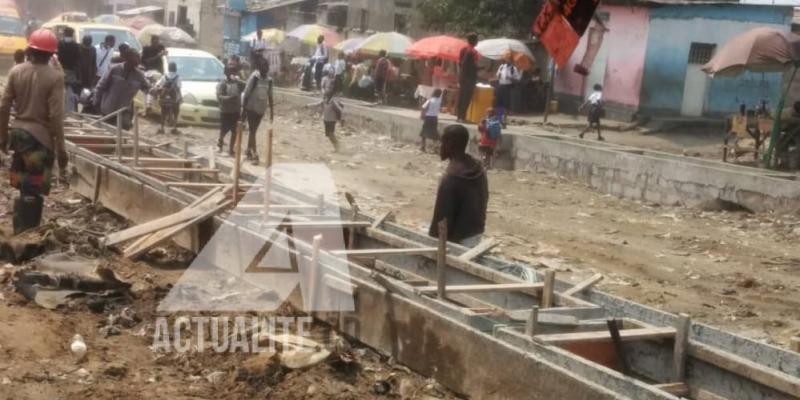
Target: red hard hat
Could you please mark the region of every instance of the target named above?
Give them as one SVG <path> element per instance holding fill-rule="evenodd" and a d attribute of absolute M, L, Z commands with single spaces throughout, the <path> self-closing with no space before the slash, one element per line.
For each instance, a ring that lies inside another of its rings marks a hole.
<path fill-rule="evenodd" d="M 32 33 L 29 39 L 29 48 L 51 53 L 56 53 L 58 50 L 58 41 L 55 35 L 51 30 L 45 29 L 39 29 Z"/>

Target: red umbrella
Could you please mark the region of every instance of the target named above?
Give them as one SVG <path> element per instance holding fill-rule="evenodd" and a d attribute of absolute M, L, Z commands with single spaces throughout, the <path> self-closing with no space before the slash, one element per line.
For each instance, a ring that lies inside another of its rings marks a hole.
<path fill-rule="evenodd" d="M 425 38 L 416 42 L 406 50 L 406 54 L 413 58 L 421 59 L 440 58 L 446 60 L 458 62 L 461 50 L 469 45 L 466 41 L 458 38 L 443 35 Z"/>

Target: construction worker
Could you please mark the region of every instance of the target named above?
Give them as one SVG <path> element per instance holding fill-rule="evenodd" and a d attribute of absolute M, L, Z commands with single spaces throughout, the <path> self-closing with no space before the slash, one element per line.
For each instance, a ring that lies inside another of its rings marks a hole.
<path fill-rule="evenodd" d="M 50 61 L 58 49 L 58 40 L 52 31 L 40 28 L 31 35 L 27 51 L 29 62 L 17 65 L 10 71 L 4 93 L 0 99 L 0 151 L 7 154 L 10 149 L 14 152 L 10 169 L 10 184 L 21 192 L 14 206 L 13 226 L 15 234 L 38 227 L 41 221 L 43 206 L 43 197 L 50 193 L 52 165 L 57 157 L 61 173 L 65 172 L 68 162 L 64 140 L 64 74 L 50 65 Z M 9 127 L 11 104 L 16 108 L 16 119 Z"/>
<path fill-rule="evenodd" d="M 112 65 L 104 76 L 98 83 L 95 90 L 95 106 L 100 110 L 102 115 L 106 117 L 124 108 L 128 109 L 116 115 L 122 128 L 126 130 L 132 128 L 132 102 L 138 91 L 148 94 L 151 90 L 151 86 L 144 73 L 138 67 L 141 61 L 141 57 L 137 50 L 130 48 L 121 53 L 124 59 L 122 63 Z M 117 119 L 111 119 L 108 123 L 116 123 Z"/>

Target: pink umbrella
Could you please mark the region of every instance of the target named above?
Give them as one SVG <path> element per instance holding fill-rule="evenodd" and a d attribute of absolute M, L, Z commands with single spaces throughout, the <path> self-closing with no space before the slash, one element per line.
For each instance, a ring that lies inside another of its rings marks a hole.
<path fill-rule="evenodd" d="M 462 49 L 469 45 L 465 40 L 449 36 L 443 35 L 441 36 L 435 36 L 422 39 L 414 43 L 406 50 L 406 54 L 413 58 L 422 59 L 439 58 L 455 62 L 459 61 L 460 53 Z"/>
<path fill-rule="evenodd" d="M 711 75 L 720 76 L 733 76 L 741 74 L 745 70 L 760 72 L 781 72 L 792 61 L 800 58 L 800 37 L 778 29 L 766 27 L 759 27 L 735 36 L 717 51 L 713 58 L 703 67 L 703 71 Z"/>

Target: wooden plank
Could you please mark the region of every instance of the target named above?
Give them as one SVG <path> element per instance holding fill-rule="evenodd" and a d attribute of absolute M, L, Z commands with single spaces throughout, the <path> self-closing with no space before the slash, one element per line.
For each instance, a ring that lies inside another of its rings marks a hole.
<path fill-rule="evenodd" d="M 771 368 L 758 364 L 746 359 L 724 351 L 690 340 L 688 347 L 688 354 L 691 356 L 748 379 L 795 397 L 800 397 L 800 378 L 794 377 Z"/>
<path fill-rule="evenodd" d="M 353 250 L 340 250 L 330 252 L 336 255 L 359 257 L 372 257 L 396 255 L 413 255 L 436 254 L 439 250 L 436 248 L 411 248 L 407 249 L 375 249 Z"/>
<path fill-rule="evenodd" d="M 790 345 L 789 347 L 791 351 L 798 353 L 800 353 L 800 336 L 798 337 L 794 337 L 790 339 Z"/>
<path fill-rule="evenodd" d="M 292 221 L 282 222 L 278 224 L 269 224 L 263 225 L 262 229 L 271 229 L 283 227 L 305 227 L 316 228 L 314 227 L 323 228 L 334 228 L 338 227 L 343 228 L 348 228 L 352 227 L 359 228 L 369 227 L 371 223 L 364 221 L 344 221 L 332 220 L 330 221 Z"/>
<path fill-rule="evenodd" d="M 201 189 L 206 188 L 210 188 L 223 187 L 229 185 L 228 183 L 206 183 L 184 182 L 170 182 L 165 184 L 167 187 L 190 188 Z M 238 186 L 239 191 L 250 188 L 255 187 L 261 187 L 261 185 L 249 184 L 244 184 L 240 183 Z"/>
<path fill-rule="evenodd" d="M 134 111 L 133 142 L 133 151 L 134 165 L 137 166 L 139 165 L 140 148 L 140 134 L 139 117 L 138 112 Z"/>
<path fill-rule="evenodd" d="M 148 157 L 139 157 L 140 164 L 142 162 L 151 162 L 168 163 L 185 164 L 189 164 L 194 162 L 188 159 L 178 158 L 170 158 Z M 122 161 L 134 161 L 134 157 L 123 157 Z"/>
<path fill-rule="evenodd" d="M 718 395 L 703 389 L 699 389 L 695 391 L 691 389 L 691 397 L 695 400 L 729 400 L 726 398 Z"/>
<path fill-rule="evenodd" d="M 210 218 L 229 207 L 233 203 L 229 201 L 216 206 L 201 214 L 195 218 L 188 221 L 163 230 L 158 231 L 137 241 L 132 245 L 125 249 L 123 253 L 124 257 L 134 259 L 144 254 L 151 249 L 171 239 L 179 233 L 196 225 Z"/>
<path fill-rule="evenodd" d="M 459 256 L 458 258 L 462 260 L 470 261 L 481 256 L 495 247 L 500 243 L 492 239 L 488 239 L 490 240 L 483 241 L 478 245 Z"/>
<path fill-rule="evenodd" d="M 297 204 L 293 205 L 281 204 L 271 204 L 269 208 L 272 211 L 307 211 L 318 210 L 318 206 Z M 252 210 L 257 210 L 261 211 L 264 207 L 263 205 L 247 204 L 240 204 L 237 206 L 237 210 L 243 210 L 241 211 Z"/>
<path fill-rule="evenodd" d="M 673 382 L 683 382 L 686 378 L 686 350 L 688 345 L 691 322 L 689 315 L 685 314 L 680 314 L 676 324 L 676 334 L 673 352 L 672 376 Z"/>
<path fill-rule="evenodd" d="M 612 339 L 608 331 L 597 331 L 593 332 L 568 333 L 562 334 L 551 334 L 539 335 L 535 337 L 536 340 L 545 344 L 558 345 L 576 343 L 587 343 L 610 342 Z M 653 328 L 651 329 L 632 329 L 620 331 L 620 338 L 623 342 L 627 341 L 646 340 L 657 340 L 671 338 L 675 336 L 675 328 Z"/>
<path fill-rule="evenodd" d="M 371 228 L 376 229 L 378 229 L 380 225 L 381 225 L 389 219 L 393 217 L 393 213 L 392 211 L 388 211 L 379 217 L 379 218 L 375 219 L 371 227 Z"/>
<path fill-rule="evenodd" d="M 141 237 L 185 222 L 202 215 L 205 210 L 198 208 L 185 209 L 176 213 L 121 231 L 109 235 L 104 238 L 102 242 L 105 246 L 111 246 Z"/>
<path fill-rule="evenodd" d="M 184 168 L 156 167 L 139 167 L 134 170 L 145 172 L 165 172 L 188 173 L 217 173 L 221 172 L 217 169 L 205 168 Z"/>
<path fill-rule="evenodd" d="M 439 238 L 438 236 L 437 263 L 437 283 L 436 290 L 437 296 L 440 300 L 444 300 L 446 296 L 447 275 L 446 271 L 447 267 L 447 248 L 448 226 L 448 222 L 446 218 L 438 223 L 438 230 Z"/>
<path fill-rule="evenodd" d="M 531 291 L 539 291 L 543 288 L 543 284 L 539 283 L 517 283 L 515 284 L 493 284 L 471 285 L 451 285 L 446 287 L 446 293 L 479 293 L 502 292 Z M 416 289 L 423 294 L 427 294 L 438 293 L 438 286 L 427 286 Z"/>
<path fill-rule="evenodd" d="M 181 224 L 199 217 L 205 213 L 210 209 L 217 208 L 214 206 L 225 198 L 223 193 L 218 193 L 210 196 L 200 205 L 190 208 L 186 208 L 174 214 L 170 215 L 132 227 L 128 229 L 108 235 L 103 240 L 104 246 L 112 246 L 126 241 L 133 240 L 152 233 Z"/>
<path fill-rule="evenodd" d="M 519 279 L 471 261 L 460 260 L 457 256 L 447 256 L 447 265 L 488 281 L 498 283 L 524 283 Z M 364 234 L 369 237 L 395 247 L 406 248 L 418 246 L 419 244 L 411 240 L 377 229 L 370 228 L 365 230 Z M 556 293 L 555 297 L 560 304 L 579 307 L 598 307 L 595 304 L 575 298 L 566 297 Z M 438 255 L 424 255 L 430 259 L 436 261 Z"/>
<path fill-rule="evenodd" d="M 571 288 L 563 292 L 562 291 L 562 295 L 567 296 L 573 296 L 584 291 L 598 283 L 604 279 L 604 276 L 601 274 L 597 274 L 584 281 L 577 284 Z"/>
<path fill-rule="evenodd" d="M 660 384 L 654 385 L 654 387 L 675 396 L 682 397 L 688 396 L 690 393 L 689 387 L 684 382 L 677 382 L 679 383 L 674 383 Z"/>
<path fill-rule="evenodd" d="M 554 294 L 555 274 L 555 270 L 549 270 L 545 272 L 544 279 L 544 289 L 542 293 L 541 302 L 541 308 L 552 308 L 554 305 Z"/>
<path fill-rule="evenodd" d="M 135 144 L 122 144 L 124 145 L 108 144 L 83 143 L 78 145 L 89 150 L 131 150 L 135 149 Z M 150 149 L 157 146 L 155 145 L 140 145 L 139 148 Z M 117 157 L 115 152 L 115 157 L 116 161 L 120 161 L 119 157 Z M 134 160 L 135 160 L 135 157 L 130 157 Z"/>

